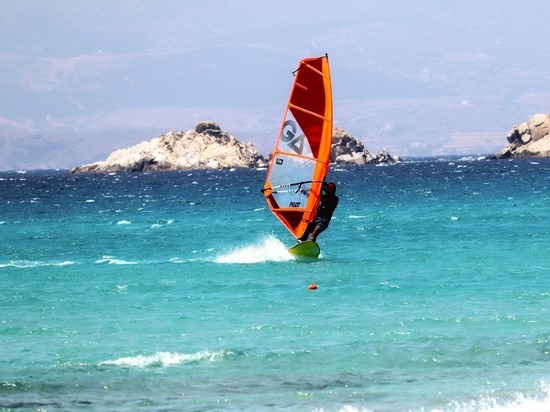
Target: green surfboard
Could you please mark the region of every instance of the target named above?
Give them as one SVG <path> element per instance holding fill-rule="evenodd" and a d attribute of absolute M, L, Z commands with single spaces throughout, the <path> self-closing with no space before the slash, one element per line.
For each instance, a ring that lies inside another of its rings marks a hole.
<path fill-rule="evenodd" d="M 295 245 L 288 249 L 288 252 L 293 255 L 302 258 L 317 258 L 320 253 L 320 249 L 317 243 L 313 241 L 305 241 Z"/>

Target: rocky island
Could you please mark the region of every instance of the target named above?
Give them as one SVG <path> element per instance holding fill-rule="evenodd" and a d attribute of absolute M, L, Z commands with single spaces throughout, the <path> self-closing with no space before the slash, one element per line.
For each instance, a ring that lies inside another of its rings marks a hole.
<path fill-rule="evenodd" d="M 193 130 L 178 133 L 171 131 L 164 135 L 159 136 L 148 142 L 143 142 L 129 148 L 117 150 L 110 155 L 106 160 L 73 168 L 70 173 L 132 172 L 165 171 L 178 170 L 238 168 L 266 167 L 265 160 L 252 144 L 240 142 L 222 130 L 218 124 L 213 122 L 199 122 Z"/>
<path fill-rule="evenodd" d="M 500 152 L 489 157 L 489 159 L 503 159 L 514 158 L 537 157 L 550 157 L 550 114 L 536 114 L 527 122 L 522 123 L 511 129 L 507 136 L 508 145 Z"/>
<path fill-rule="evenodd" d="M 358 139 L 357 139 L 344 130 L 339 128 L 334 128 L 333 133 L 331 153 L 330 162 L 338 164 L 354 164 L 358 165 L 367 164 L 379 164 L 381 163 L 390 164 L 402 161 L 398 156 L 392 156 L 385 149 L 377 155 L 371 154 Z"/>
<path fill-rule="evenodd" d="M 143 142 L 129 148 L 117 150 L 110 155 L 106 160 L 84 165 L 71 169 L 70 173 L 142 172 L 204 169 L 243 168 L 255 168 L 266 167 L 270 156 L 266 159 L 260 154 L 252 144 L 240 142 L 221 129 L 216 122 L 199 122 L 193 130 L 178 133 L 171 131 L 147 142 Z M 331 152 L 331 163 L 344 164 L 395 163 L 401 159 L 391 156 L 387 151 L 383 151 L 378 155 L 372 155 L 361 142 L 342 129 L 334 128 Z"/>

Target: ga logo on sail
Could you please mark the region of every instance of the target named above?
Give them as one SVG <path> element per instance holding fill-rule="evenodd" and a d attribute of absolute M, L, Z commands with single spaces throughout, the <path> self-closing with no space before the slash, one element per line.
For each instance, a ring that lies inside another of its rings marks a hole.
<path fill-rule="evenodd" d="M 303 153 L 304 143 L 305 137 L 303 133 L 302 133 L 297 136 L 297 131 L 298 127 L 295 121 L 291 119 L 287 119 L 283 125 L 281 137 L 281 141 L 285 142 L 288 147 L 294 152 L 301 155 Z"/>

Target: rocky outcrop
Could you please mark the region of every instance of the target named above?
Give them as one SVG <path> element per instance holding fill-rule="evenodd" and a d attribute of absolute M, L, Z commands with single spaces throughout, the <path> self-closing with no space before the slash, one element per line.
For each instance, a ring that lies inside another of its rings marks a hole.
<path fill-rule="evenodd" d="M 508 144 L 502 151 L 488 158 L 493 159 L 522 158 L 529 157 L 550 157 L 550 114 L 536 114 L 527 122 L 521 124 L 511 129 L 507 136 Z"/>
<path fill-rule="evenodd" d="M 397 156 L 391 156 L 385 149 L 377 155 L 371 154 L 358 139 L 357 139 L 344 130 L 339 128 L 334 128 L 333 133 L 330 163 L 343 164 L 357 164 L 355 165 L 385 163 L 389 164 L 399 162 L 400 158 Z"/>
<path fill-rule="evenodd" d="M 266 167 L 271 155 L 266 159 L 262 157 L 252 144 L 240 142 L 222 130 L 218 124 L 213 122 L 199 122 L 193 130 L 178 133 L 171 131 L 166 134 L 128 148 L 115 151 L 106 160 L 76 167 L 69 171 L 73 173 L 143 172 L 200 169 L 253 168 Z M 394 163 L 400 161 L 398 157 L 392 156 L 385 150 L 377 155 L 372 155 L 361 142 L 342 129 L 334 128 L 333 133 L 330 162 L 334 164 L 352 164 L 359 165 L 377 163 Z"/>
<path fill-rule="evenodd" d="M 70 173 L 138 172 L 201 169 L 241 168 L 262 167 L 266 166 L 266 161 L 250 143 L 241 143 L 220 128 L 219 124 L 212 122 L 199 122 L 193 130 L 175 133 L 171 131 L 148 142 L 143 142 L 132 147 L 115 151 L 106 160 L 73 168 Z"/>

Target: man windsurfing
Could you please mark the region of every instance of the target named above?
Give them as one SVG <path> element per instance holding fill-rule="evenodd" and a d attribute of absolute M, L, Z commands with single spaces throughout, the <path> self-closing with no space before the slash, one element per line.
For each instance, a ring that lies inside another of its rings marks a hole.
<path fill-rule="evenodd" d="M 308 225 L 302 236 L 297 239 L 301 242 L 306 241 L 311 234 L 310 240 L 315 242 L 319 234 L 325 230 L 326 230 L 330 223 L 331 218 L 338 204 L 339 199 L 336 195 L 336 184 L 332 182 L 327 184 L 323 184 L 323 192 L 321 195 L 321 199 L 314 220 L 308 224 Z"/>

